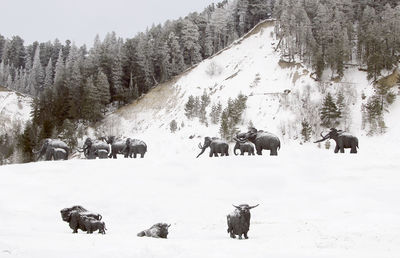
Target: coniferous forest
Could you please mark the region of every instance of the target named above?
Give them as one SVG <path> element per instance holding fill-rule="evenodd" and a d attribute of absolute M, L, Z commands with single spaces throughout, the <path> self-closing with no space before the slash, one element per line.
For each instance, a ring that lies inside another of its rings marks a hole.
<path fill-rule="evenodd" d="M 276 47 L 289 62 L 300 61 L 313 69 L 316 80 L 320 80 L 323 72 L 326 68 L 330 69 L 332 78 L 343 76 L 344 66 L 349 63 L 354 64 L 367 71 L 369 80 L 377 80 L 383 71 L 392 69 L 399 60 L 400 40 L 399 34 L 400 22 L 400 10 L 399 1 L 393 0 L 372 1 L 368 0 L 225 0 L 215 5 L 213 3 L 200 13 L 192 13 L 185 17 L 153 26 L 131 38 L 123 39 L 111 31 L 101 40 L 98 35 L 89 49 L 85 45 L 77 46 L 69 40 L 61 42 L 57 39 L 46 42 L 35 42 L 27 46 L 21 37 L 6 38 L 0 34 L 0 85 L 34 97 L 32 116 L 32 122 L 28 124 L 20 140 L 21 145 L 28 146 L 26 152 L 37 143 L 25 143 L 23 139 L 41 139 L 57 135 L 67 135 L 75 132 L 77 123 L 93 123 L 101 120 L 109 109 L 130 103 L 161 83 L 168 80 L 194 65 L 218 52 L 249 31 L 260 21 L 270 18 L 277 19 L 275 30 L 280 42 Z"/>

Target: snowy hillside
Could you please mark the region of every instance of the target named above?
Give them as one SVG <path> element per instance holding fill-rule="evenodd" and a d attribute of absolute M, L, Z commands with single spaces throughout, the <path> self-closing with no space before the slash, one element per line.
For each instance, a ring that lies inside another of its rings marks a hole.
<path fill-rule="evenodd" d="M 322 82 L 316 82 L 311 75 L 311 71 L 307 70 L 302 64 L 285 62 L 275 49 L 278 42 L 274 33 L 274 21 L 266 21 L 261 23 L 241 39 L 228 48 L 222 51 L 213 57 L 206 60 L 167 83 L 161 85 L 151 91 L 137 102 L 121 109 L 106 118 L 102 130 L 108 134 L 129 136 L 142 138 L 159 149 L 168 137 L 171 141 L 184 140 L 190 145 L 197 146 L 197 142 L 187 141 L 188 137 L 194 135 L 199 137 L 210 136 L 219 136 L 219 124 L 215 125 L 209 123 L 208 127 L 199 123 L 198 118 L 188 119 L 185 115 L 184 107 L 190 95 L 201 96 L 204 90 L 211 96 L 211 103 L 207 108 L 207 116 L 211 110 L 211 105 L 220 101 L 225 108 L 228 98 L 235 98 L 240 92 L 248 97 L 246 110 L 243 116 L 243 122 L 238 128 L 245 131 L 250 121 L 259 129 L 267 130 L 279 136 L 284 143 L 299 141 L 301 126 L 301 121 L 305 118 L 314 122 L 313 126 L 314 134 L 318 136 L 321 131 L 319 117 L 319 110 L 323 99 L 327 92 L 336 93 L 341 90 L 346 97 L 345 101 L 349 109 L 348 118 L 340 129 L 344 129 L 361 137 L 366 134 L 361 130 L 361 115 L 362 93 L 369 97 L 373 92 L 373 88 L 366 78 L 366 73 L 358 70 L 356 66 L 346 67 L 344 77 L 339 81 L 331 81 L 327 79 Z M 179 130 L 171 136 L 169 123 L 175 119 Z M 169 144 L 167 149 L 173 148 Z M 178 152 L 182 150 L 172 150 Z"/>
<path fill-rule="evenodd" d="M 31 98 L 25 95 L 8 90 L 0 86 L 0 134 L 3 134 L 7 132 L 12 129 L 14 129 L 17 124 L 20 124 L 22 129 L 24 124 L 30 119 L 31 105 Z"/>

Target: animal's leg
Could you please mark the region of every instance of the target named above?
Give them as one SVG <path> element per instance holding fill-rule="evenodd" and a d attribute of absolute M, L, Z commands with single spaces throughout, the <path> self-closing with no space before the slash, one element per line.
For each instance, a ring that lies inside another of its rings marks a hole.
<path fill-rule="evenodd" d="M 244 151 L 241 150 L 241 154 L 239 155 L 244 155 Z"/>
<path fill-rule="evenodd" d="M 277 156 L 278 155 L 277 150 L 277 148 L 272 148 L 270 152 L 270 156 Z"/>
<path fill-rule="evenodd" d="M 235 234 L 232 233 L 234 232 L 230 232 L 230 237 L 234 239 L 236 238 Z"/>
<path fill-rule="evenodd" d="M 78 230 L 76 229 L 74 229 L 72 233 L 78 233 Z"/>
<path fill-rule="evenodd" d="M 350 153 L 357 153 L 357 148 L 354 146 L 352 146 Z"/>
<path fill-rule="evenodd" d="M 240 233 L 239 235 L 239 239 L 242 239 L 242 235 Z"/>
<path fill-rule="evenodd" d="M 137 153 L 135 152 L 133 157 L 136 159 L 137 157 Z"/>
<path fill-rule="evenodd" d="M 211 151 L 210 150 L 209 157 L 213 157 L 213 154 L 215 154 Z"/>
<path fill-rule="evenodd" d="M 338 153 L 339 149 L 339 146 L 337 144 L 334 150 L 334 153 Z"/>
<path fill-rule="evenodd" d="M 214 156 L 217 157 L 219 157 L 217 152 L 214 152 Z"/>
<path fill-rule="evenodd" d="M 244 233 L 244 238 L 247 239 L 248 239 L 247 233 Z"/>
<path fill-rule="evenodd" d="M 144 158 L 144 153 L 141 153 L 141 158 Z"/>
<path fill-rule="evenodd" d="M 256 147 L 257 155 L 262 155 L 262 148 L 258 147 Z"/>
<path fill-rule="evenodd" d="M 113 154 L 113 159 L 117 159 L 117 155 L 115 151 Z"/>
<path fill-rule="evenodd" d="M 341 148 L 340 146 L 340 153 L 345 153 L 343 145 Z"/>

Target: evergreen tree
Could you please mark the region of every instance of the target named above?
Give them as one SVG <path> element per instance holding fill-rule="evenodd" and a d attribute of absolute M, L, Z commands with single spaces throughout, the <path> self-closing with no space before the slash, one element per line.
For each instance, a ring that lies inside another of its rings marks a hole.
<path fill-rule="evenodd" d="M 176 120 L 172 120 L 170 123 L 170 131 L 173 133 L 175 133 L 177 129 L 177 124 Z"/>
<path fill-rule="evenodd" d="M 337 122 L 336 118 L 337 119 L 341 117 L 341 113 L 339 112 L 337 107 L 330 93 L 328 93 L 324 100 L 322 108 L 320 110 L 320 117 L 322 122 L 321 126 L 322 125 L 326 127 L 335 127 Z"/>
<path fill-rule="evenodd" d="M 194 23 L 187 19 L 183 20 L 182 36 L 181 38 L 184 51 L 183 51 L 185 62 L 187 65 L 191 66 L 201 61 L 200 48 L 199 43 L 198 45 L 199 39 L 199 33 L 198 28 Z"/>
<path fill-rule="evenodd" d="M 44 79 L 44 71 L 40 61 L 40 49 L 38 46 L 35 51 L 32 67 L 30 74 L 29 82 L 30 86 L 30 93 L 35 96 L 37 96 L 42 90 Z"/>
<path fill-rule="evenodd" d="M 304 141 L 304 142 L 308 142 L 310 140 L 312 131 L 311 125 L 305 120 L 303 120 L 301 124 L 302 126 L 301 134 Z"/>
<path fill-rule="evenodd" d="M 168 43 L 170 54 L 169 53 L 170 59 L 171 75 L 177 75 L 181 73 L 185 68 L 184 60 L 181 49 L 179 44 L 178 39 L 172 31 L 169 35 L 168 39 Z"/>
<path fill-rule="evenodd" d="M 53 84 L 53 70 L 52 59 L 50 58 L 45 70 L 44 88 L 44 89 L 48 89 L 52 88 Z"/>
<path fill-rule="evenodd" d="M 190 95 L 188 100 L 186 104 L 185 105 L 185 115 L 190 119 L 194 117 L 195 115 L 194 110 L 195 98 L 191 95 Z"/>
<path fill-rule="evenodd" d="M 110 103 L 111 98 L 110 93 L 110 87 L 107 77 L 104 73 L 100 71 L 97 76 L 96 86 L 98 93 L 99 103 L 100 103 L 102 107 L 103 113 L 105 116 L 106 105 Z"/>
<path fill-rule="evenodd" d="M 84 90 L 84 99 L 82 107 L 82 111 L 83 117 L 84 118 L 89 121 L 94 122 L 99 121 L 101 118 L 101 104 L 99 92 L 97 88 L 95 87 L 92 76 L 91 78 L 90 76 L 87 80 Z"/>

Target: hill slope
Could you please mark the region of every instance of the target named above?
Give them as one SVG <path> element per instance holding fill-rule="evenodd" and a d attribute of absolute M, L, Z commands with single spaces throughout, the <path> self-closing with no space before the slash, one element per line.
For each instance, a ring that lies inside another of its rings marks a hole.
<path fill-rule="evenodd" d="M 343 91 L 348 109 L 347 119 L 342 122 L 341 128 L 362 137 L 365 133 L 361 129 L 361 104 L 366 101 L 361 98 L 363 92 L 367 97 L 373 94 L 373 88 L 366 78 L 366 73 L 360 71 L 354 66 L 347 67 L 343 78 L 339 81 L 326 80 L 318 83 L 311 77 L 311 72 L 300 63 L 285 62 L 275 49 L 278 42 L 274 35 L 274 21 L 263 21 L 242 38 L 226 49 L 185 72 L 171 81 L 163 84 L 152 90 L 140 100 L 117 111 L 105 119 L 101 129 L 105 134 L 120 135 L 141 138 L 148 141 L 152 145 L 160 149 L 168 137 L 171 141 L 186 141 L 185 146 L 189 145 L 188 137 L 194 135 L 199 137 L 210 136 L 219 136 L 219 124 L 214 125 L 209 122 L 207 127 L 199 122 L 198 118 L 188 119 L 185 115 L 185 105 L 190 95 L 201 96 L 205 90 L 211 96 L 211 103 L 207 108 L 207 116 L 211 110 L 211 105 L 220 102 L 225 108 L 228 98 L 235 98 L 240 92 L 248 97 L 246 110 L 243 116 L 243 120 L 238 129 L 246 131 L 250 120 L 256 128 L 266 130 L 278 135 L 285 144 L 300 138 L 301 122 L 305 118 L 312 124 L 314 134 L 318 136 L 321 131 L 319 116 L 319 109 L 325 95 L 330 92 L 336 96 L 339 91 Z M 169 123 L 173 120 L 177 120 L 178 130 L 175 134 L 171 136 Z M 180 146 L 175 151 L 179 153 L 185 153 L 190 149 Z M 198 143 L 190 142 L 190 146 Z"/>

